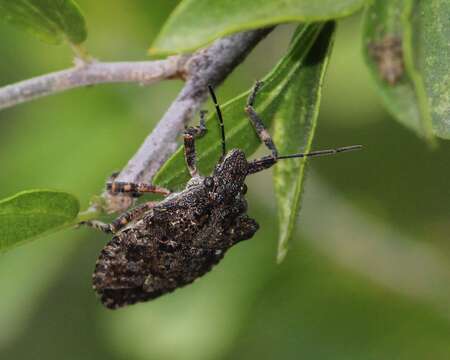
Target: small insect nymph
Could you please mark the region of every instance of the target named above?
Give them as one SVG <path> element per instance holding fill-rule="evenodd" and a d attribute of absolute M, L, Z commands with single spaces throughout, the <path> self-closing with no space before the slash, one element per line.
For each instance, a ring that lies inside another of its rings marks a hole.
<path fill-rule="evenodd" d="M 147 184 L 124 183 L 112 181 L 106 185 L 110 192 L 140 194 L 146 192 L 152 192 L 166 195 L 165 199 L 159 202 L 147 202 L 123 214 L 110 224 L 93 221 L 85 222 L 86 225 L 114 234 L 112 240 L 103 248 L 97 261 L 93 275 L 93 287 L 106 307 L 112 309 L 152 299 L 188 284 L 205 274 L 222 259 L 228 249 L 241 241 L 251 238 L 259 228 L 258 223 L 247 215 L 246 189 L 245 180 L 248 175 L 270 168 L 281 159 L 329 155 L 359 149 L 359 145 L 285 156 L 279 156 L 271 138 L 253 107 L 256 94 L 262 83 L 258 81 L 249 97 L 245 110 L 258 136 L 271 152 L 271 155 L 247 162 L 244 152 L 239 149 L 226 150 L 224 125 L 221 112 L 215 94 L 210 86 L 210 92 L 216 108 L 222 135 L 222 156 L 211 175 L 206 177 L 199 174 L 196 162 L 195 139 L 206 133 L 204 110 L 200 116 L 200 126 L 187 128 L 184 134 L 185 159 L 191 176 L 183 192 L 173 193 L 166 189 Z"/>
<path fill-rule="evenodd" d="M 396 85 L 403 75 L 404 70 L 404 66 L 402 46 L 402 41 L 401 37 L 394 35 L 387 35 L 379 41 L 369 43 L 368 46 L 369 53 L 377 63 L 378 71 L 382 79 L 384 80 L 392 86 Z"/>

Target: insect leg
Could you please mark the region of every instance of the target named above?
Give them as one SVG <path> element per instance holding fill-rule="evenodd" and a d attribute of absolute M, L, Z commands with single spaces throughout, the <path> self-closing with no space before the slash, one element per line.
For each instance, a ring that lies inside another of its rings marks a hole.
<path fill-rule="evenodd" d="M 207 131 L 205 121 L 206 116 L 207 112 L 202 110 L 200 113 L 200 125 L 197 127 L 190 127 L 185 130 L 184 135 L 184 147 L 186 163 L 191 176 L 193 177 L 198 175 L 198 171 L 197 167 L 196 160 L 195 139 L 200 137 L 204 135 Z"/>
<path fill-rule="evenodd" d="M 121 229 L 129 223 L 135 220 L 140 218 L 146 212 L 155 206 L 158 203 L 154 201 L 150 201 L 142 204 L 122 214 L 117 218 L 110 224 L 113 233 L 114 233 Z"/>
<path fill-rule="evenodd" d="M 94 220 L 88 220 L 90 221 L 85 221 L 78 223 L 78 226 L 84 225 L 95 229 L 101 231 L 105 233 L 113 233 L 112 228 L 111 230 L 111 225 L 100 221 Z"/>
<path fill-rule="evenodd" d="M 94 228 L 103 232 L 108 233 L 115 233 L 121 229 L 129 223 L 141 217 L 145 212 L 149 210 L 157 204 L 157 202 L 151 202 L 147 202 L 136 207 L 122 214 L 117 218 L 110 224 L 104 223 L 100 221 L 94 220 L 85 221 L 80 223 L 79 225 L 83 225 Z"/>
<path fill-rule="evenodd" d="M 121 182 L 112 181 L 107 183 L 106 188 L 109 191 L 114 194 L 119 193 L 132 193 L 136 197 L 144 193 L 155 193 L 164 195 L 168 195 L 172 192 L 165 188 L 149 184 L 143 183 Z"/>
<path fill-rule="evenodd" d="M 277 159 L 278 153 L 275 145 L 273 141 L 262 120 L 256 112 L 253 106 L 258 91 L 262 85 L 262 81 L 257 81 L 253 89 L 248 98 L 247 103 L 245 110 L 257 134 L 260 139 L 266 146 L 271 152 L 274 159 Z"/>
<path fill-rule="evenodd" d="M 271 152 L 272 154 L 250 162 L 249 165 L 249 174 L 255 173 L 268 168 L 272 166 L 276 163 L 278 157 L 278 153 L 275 145 L 273 141 L 262 120 L 256 112 L 253 106 L 255 101 L 256 96 L 259 90 L 262 85 L 262 81 L 257 81 L 254 86 L 253 89 L 248 98 L 247 103 L 245 110 L 248 115 L 249 119 L 255 130 L 257 134 L 260 139 Z"/>

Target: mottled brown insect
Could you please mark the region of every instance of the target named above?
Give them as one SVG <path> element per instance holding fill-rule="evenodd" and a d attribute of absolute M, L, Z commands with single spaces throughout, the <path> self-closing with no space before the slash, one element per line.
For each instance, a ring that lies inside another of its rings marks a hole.
<path fill-rule="evenodd" d="M 392 86 L 396 84 L 401 78 L 404 72 L 404 67 L 402 45 L 402 41 L 401 37 L 393 35 L 388 35 L 376 42 L 369 43 L 368 47 L 370 55 L 373 57 L 377 64 L 378 70 L 381 77 Z"/>
<path fill-rule="evenodd" d="M 205 112 L 201 112 L 200 126 L 186 129 L 184 136 L 184 142 L 186 163 L 192 177 L 183 191 L 176 193 L 152 185 L 114 182 L 114 180 L 107 185 L 107 189 L 113 193 L 124 192 L 135 194 L 154 191 L 168 196 L 160 202 L 147 202 L 122 215 L 111 224 L 107 224 L 96 221 L 83 223 L 109 233 L 114 233 L 114 237 L 103 249 L 97 261 L 93 275 L 93 287 L 100 296 L 103 304 L 108 308 L 113 309 L 138 302 L 150 300 L 190 283 L 205 274 L 222 259 L 228 249 L 241 241 L 251 238 L 259 228 L 258 224 L 246 214 L 247 210 L 245 178 L 249 175 L 271 167 L 280 159 L 299 157 L 328 155 L 360 148 L 360 145 L 285 156 L 279 156 L 271 138 L 253 107 L 255 96 L 262 83 L 257 82 L 249 98 L 245 110 L 259 137 L 271 151 L 271 155 L 248 162 L 243 151 L 237 148 L 226 153 L 224 128 L 220 108 L 211 87 L 210 92 L 215 105 L 222 133 L 222 147 L 223 153 L 211 176 L 199 176 L 196 164 L 195 139 L 206 132 L 205 121 Z"/>

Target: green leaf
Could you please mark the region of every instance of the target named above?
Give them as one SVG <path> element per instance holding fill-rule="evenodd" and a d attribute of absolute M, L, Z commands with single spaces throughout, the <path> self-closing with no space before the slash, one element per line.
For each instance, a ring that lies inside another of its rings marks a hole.
<path fill-rule="evenodd" d="M 0 20 L 10 23 L 33 34 L 43 41 L 54 44 L 59 44 L 65 39 L 75 45 L 84 42 L 87 36 L 86 24 L 78 6 L 74 1 L 70 0 L 0 0 Z"/>
<path fill-rule="evenodd" d="M 363 43 L 364 57 L 375 82 L 377 90 L 387 110 L 401 123 L 412 130 L 418 135 L 430 141 L 433 137 L 433 128 L 431 115 L 422 77 L 422 71 L 416 67 L 415 51 L 416 43 L 411 34 L 411 0 L 375 0 L 366 10 L 364 18 L 364 28 Z M 398 41 L 398 45 L 393 45 L 392 41 Z M 393 77 L 390 81 L 389 74 Z"/>
<path fill-rule="evenodd" d="M 419 96 L 421 101 L 431 117 L 433 130 L 436 135 L 445 139 L 450 139 L 450 39 L 450 2 L 446 0 L 435 0 L 419 1 L 408 0 L 409 6 L 407 10 L 407 20 L 406 34 L 411 45 L 409 62 L 407 64 L 414 76 L 416 76 L 419 89 Z"/>
<path fill-rule="evenodd" d="M 285 105 L 279 109 L 276 115 L 274 134 L 274 141 L 277 145 L 279 154 L 284 155 L 310 151 L 315 131 L 321 96 L 321 90 L 324 77 L 327 67 L 334 37 L 334 23 L 329 23 L 322 31 L 319 37 L 305 59 L 303 65 L 292 80 L 292 85 L 284 95 L 285 99 Z M 289 240 L 292 236 L 298 216 L 305 174 L 307 158 L 278 161 L 274 169 L 274 180 L 275 190 L 278 206 L 279 228 L 279 238 L 277 259 L 280 263 L 287 254 Z"/>
<path fill-rule="evenodd" d="M 79 211 L 79 201 L 72 195 L 67 193 L 48 190 L 30 190 L 21 192 L 9 198 L 0 201 L 0 251 L 4 251 L 33 238 L 64 227 L 72 225 Z"/>
<path fill-rule="evenodd" d="M 153 55 L 161 56 L 176 53 L 193 51 L 207 44 L 220 37 L 241 31 L 290 22 L 315 22 L 338 18 L 352 14 L 363 6 L 366 0 L 285 0 L 281 1 L 265 0 L 242 1 L 218 0 L 213 1 L 207 0 L 184 0 L 176 8 L 167 21 L 149 52 Z"/>
<path fill-rule="evenodd" d="M 323 24 L 317 23 L 300 26 L 291 44 L 287 54 L 263 80 L 264 84 L 258 94 L 255 106 L 257 111 L 261 116 L 266 126 L 270 127 L 279 108 L 286 105 L 285 94 L 294 83 L 293 81 L 303 65 L 305 58 L 321 31 Z M 223 105 L 222 109 L 225 125 L 227 149 L 240 148 L 249 156 L 258 148 L 260 142 L 244 111 L 249 90 Z M 196 141 L 197 158 L 201 172 L 205 174 L 210 174 L 221 155 L 221 145 L 219 128 L 215 113 L 208 116 L 207 123 L 208 131 L 206 135 Z M 173 189 L 184 185 L 190 177 L 185 164 L 183 147 L 180 147 L 172 157 L 166 162 L 153 179 L 154 183 Z"/>

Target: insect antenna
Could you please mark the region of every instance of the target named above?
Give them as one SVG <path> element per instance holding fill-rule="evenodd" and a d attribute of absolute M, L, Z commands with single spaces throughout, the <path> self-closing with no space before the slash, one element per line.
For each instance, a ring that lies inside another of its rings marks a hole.
<path fill-rule="evenodd" d="M 277 156 L 277 160 L 282 159 L 298 158 L 309 157 L 315 157 L 333 155 L 337 154 L 337 153 L 353 151 L 362 149 L 362 145 L 351 145 L 353 146 L 338 147 L 340 148 L 314 151 L 307 153 L 300 153 L 281 156 Z"/>
<path fill-rule="evenodd" d="M 301 158 L 310 157 L 315 157 L 333 155 L 340 153 L 352 151 L 361 149 L 363 145 L 351 145 L 353 146 L 338 147 L 340 148 L 322 150 L 314 151 L 307 153 L 301 153 L 279 156 L 275 157 L 270 155 L 254 160 L 249 163 L 248 174 L 253 174 L 268 168 L 272 167 L 278 160 L 283 159 Z"/>
<path fill-rule="evenodd" d="M 218 119 L 221 132 L 222 152 L 222 156 L 223 158 L 226 154 L 226 149 L 225 134 L 224 123 L 221 111 L 220 106 L 217 101 L 217 99 L 213 89 L 211 85 L 208 85 L 208 88 L 215 107 Z"/>

